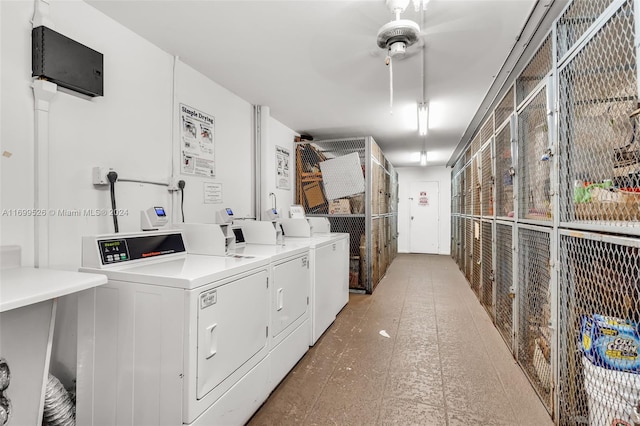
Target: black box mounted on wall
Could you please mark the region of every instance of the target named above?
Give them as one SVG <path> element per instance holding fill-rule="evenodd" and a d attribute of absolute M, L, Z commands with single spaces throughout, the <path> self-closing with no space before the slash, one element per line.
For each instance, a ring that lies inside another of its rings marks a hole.
<path fill-rule="evenodd" d="M 103 95 L 103 58 L 102 54 L 46 27 L 40 26 L 32 29 L 32 77 L 43 77 L 58 85 L 92 97 Z"/>

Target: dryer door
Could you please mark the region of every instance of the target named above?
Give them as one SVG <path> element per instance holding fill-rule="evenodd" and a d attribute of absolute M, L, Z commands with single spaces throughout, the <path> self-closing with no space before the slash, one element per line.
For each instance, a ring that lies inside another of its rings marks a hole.
<path fill-rule="evenodd" d="M 220 384 L 235 371 L 250 360 L 264 348 L 267 342 L 268 312 L 266 308 L 268 299 L 267 278 L 267 271 L 263 270 L 257 273 L 237 279 L 211 289 L 202 291 L 199 297 L 198 318 L 197 399 L 201 399 Z"/>
<path fill-rule="evenodd" d="M 280 333 L 302 316 L 307 312 L 310 283 L 309 256 L 305 254 L 304 256 L 294 258 L 273 266 L 273 284 L 272 311 L 272 336 L 277 339 Z"/>

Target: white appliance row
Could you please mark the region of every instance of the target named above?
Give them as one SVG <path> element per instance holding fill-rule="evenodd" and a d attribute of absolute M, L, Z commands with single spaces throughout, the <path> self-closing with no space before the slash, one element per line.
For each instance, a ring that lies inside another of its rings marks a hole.
<path fill-rule="evenodd" d="M 244 424 L 260 406 L 275 387 L 326 329 L 346 302 L 344 295 L 348 290 L 348 234 L 308 238 L 291 238 L 283 245 L 247 245 L 230 256 L 189 255 L 181 230 L 87 237 L 83 239 L 83 271 L 106 274 L 108 283 L 92 292 L 83 292 L 79 299 L 77 423 L 85 425 L 179 425 Z"/>

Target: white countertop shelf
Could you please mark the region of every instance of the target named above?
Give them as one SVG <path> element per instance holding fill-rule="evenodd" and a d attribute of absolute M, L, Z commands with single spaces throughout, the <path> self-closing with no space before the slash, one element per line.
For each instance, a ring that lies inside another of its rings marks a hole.
<path fill-rule="evenodd" d="M 14 267 L 0 270 L 0 313 L 10 310 L 37 303 L 87 289 L 106 284 L 107 280 L 106 275 L 47 269 L 41 269 L 30 267 Z"/>

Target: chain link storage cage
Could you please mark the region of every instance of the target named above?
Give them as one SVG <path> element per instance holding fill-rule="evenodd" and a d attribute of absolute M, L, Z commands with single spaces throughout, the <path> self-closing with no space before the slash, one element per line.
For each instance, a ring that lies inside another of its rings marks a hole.
<path fill-rule="evenodd" d="M 464 208 L 465 206 L 464 213 L 466 215 L 472 215 L 473 211 L 472 194 L 472 177 L 471 162 L 468 162 L 464 169 Z"/>
<path fill-rule="evenodd" d="M 556 22 L 556 34 L 557 32 L 556 45 L 557 57 L 560 63 L 574 45 L 589 28 L 595 23 L 597 19 L 614 0 L 573 0 Z"/>
<path fill-rule="evenodd" d="M 551 413 L 553 408 L 553 398 L 551 360 L 551 349 L 554 336 L 550 327 L 551 315 L 551 290 L 550 281 L 551 277 L 550 230 L 546 228 L 531 229 L 518 227 L 518 269 L 517 292 L 518 296 L 517 335 L 517 359 L 528 377 L 533 387 L 538 393 L 547 410 Z"/>
<path fill-rule="evenodd" d="M 493 295 L 494 291 L 493 247 L 493 221 L 483 220 L 481 226 L 482 227 L 481 232 L 481 274 L 480 301 L 487 311 L 492 320 L 495 322 L 494 299 Z"/>
<path fill-rule="evenodd" d="M 386 164 L 386 160 L 372 137 L 357 137 L 328 140 L 296 142 L 296 203 L 301 204 L 309 216 L 328 216 L 333 232 L 346 232 L 350 234 L 350 288 L 361 290 L 371 293 L 379 281 L 380 229 L 373 227 L 371 211 L 374 205 L 372 193 L 379 193 L 377 185 L 381 183 L 387 186 L 387 178 L 380 178 L 388 173 L 380 164 Z M 378 197 L 378 209 L 388 203 L 388 199 L 384 202 Z M 365 182 L 360 180 L 361 172 Z M 332 163 L 327 163 L 331 160 L 339 160 Z M 390 244 L 384 242 L 388 248 Z"/>
<path fill-rule="evenodd" d="M 505 219 L 513 220 L 514 213 L 514 195 L 513 164 L 511 150 L 511 127 L 507 124 L 497 133 L 495 141 L 495 159 L 496 177 L 495 182 L 496 212 L 496 216 Z"/>
<path fill-rule="evenodd" d="M 472 206 L 473 204 L 472 214 L 475 216 L 481 216 L 481 184 L 482 186 L 481 178 L 482 174 L 480 152 L 478 154 L 474 156 L 471 164 L 472 178 Z"/>
<path fill-rule="evenodd" d="M 480 185 L 481 195 L 480 199 L 481 209 L 481 215 L 484 217 L 494 217 L 494 197 L 493 193 L 494 189 L 494 177 L 492 165 L 493 163 L 493 137 L 490 137 L 489 142 L 485 144 L 480 154 L 481 162 L 481 180 Z"/>
<path fill-rule="evenodd" d="M 562 230 L 560 237 L 560 262 L 567 267 L 561 269 L 559 280 L 559 381 L 558 385 L 559 401 L 558 416 L 560 425 L 589 424 L 613 424 L 632 425 L 631 412 L 640 399 L 640 370 L 638 366 L 638 325 L 640 321 L 640 240 L 593 233 L 577 233 Z"/>
<path fill-rule="evenodd" d="M 474 247 L 473 238 L 473 220 L 468 217 L 465 220 L 465 241 L 464 245 L 465 261 L 465 276 L 470 285 L 472 282 L 472 277 L 473 255 L 473 245 Z"/>
<path fill-rule="evenodd" d="M 331 163 L 331 182 L 327 178 L 327 174 L 322 172 L 323 163 L 330 160 L 352 158 L 346 156 L 355 155 L 359 158 L 361 170 L 365 179 L 371 179 L 371 176 L 366 176 L 366 151 L 367 137 L 360 138 L 340 139 L 310 142 L 306 141 L 296 143 L 296 202 L 304 207 L 306 214 L 329 214 L 329 204 L 334 201 L 342 201 L 344 210 L 353 210 L 349 204 L 354 203 L 358 213 L 364 214 L 364 194 L 361 186 L 357 184 L 352 166 L 353 162 L 339 162 L 336 170 L 335 163 Z M 327 185 L 331 186 L 331 192 L 327 194 Z M 339 195 L 335 199 L 331 198 L 334 194 Z"/>
<path fill-rule="evenodd" d="M 372 284 L 373 290 L 377 286 L 381 278 L 380 273 L 380 264 L 379 260 L 380 254 L 380 230 L 381 222 L 380 218 L 376 217 L 371 219 L 371 250 L 372 280 Z"/>
<path fill-rule="evenodd" d="M 535 91 L 536 87 L 544 80 L 551 70 L 553 65 L 552 46 L 552 39 L 550 33 L 545 39 L 532 58 L 516 80 L 516 89 L 517 105 L 520 106 L 523 101 L 531 94 Z"/>
<path fill-rule="evenodd" d="M 397 213 L 390 216 L 390 224 L 391 242 L 391 246 L 390 263 L 395 259 L 398 253 L 398 217 Z"/>
<path fill-rule="evenodd" d="M 640 233 L 640 137 L 638 117 L 629 118 L 638 105 L 637 86 L 636 50 L 634 46 L 634 25 L 633 2 L 629 0 L 622 5 L 564 66 L 560 72 L 559 85 L 560 90 L 559 143 L 562 154 L 560 161 L 560 222 L 574 222 L 608 228 L 616 232 L 627 232 Z"/>
<path fill-rule="evenodd" d="M 514 90 L 513 85 L 505 95 L 496 107 L 494 112 L 494 116 L 495 126 L 496 130 L 500 129 L 515 111 L 515 107 Z"/>
<path fill-rule="evenodd" d="M 552 222 L 552 213 L 550 195 L 551 162 L 546 152 L 549 146 L 549 135 L 546 112 L 547 98 L 545 90 L 540 90 L 518 115 L 518 215 L 519 219 Z"/>
<path fill-rule="evenodd" d="M 480 300 L 480 294 L 482 278 L 481 274 L 482 272 L 481 264 L 482 256 L 481 250 L 482 242 L 482 229 L 480 220 L 473 220 L 473 245 L 472 268 L 472 274 L 471 287 Z"/>
<path fill-rule="evenodd" d="M 479 136 L 480 138 L 480 146 L 484 145 L 494 134 L 495 130 L 494 121 L 494 115 L 492 112 L 489 117 L 481 127 Z M 478 151 L 481 149 L 478 147 Z"/>
<path fill-rule="evenodd" d="M 465 226 L 465 222 L 464 217 L 458 216 L 458 240 L 457 244 L 458 244 L 457 248 L 458 252 L 458 266 L 464 274 L 464 241 L 466 229 Z"/>
<path fill-rule="evenodd" d="M 514 293 L 512 292 L 513 280 L 513 224 L 496 222 L 496 272 L 495 279 L 496 293 L 495 324 L 510 350 L 513 350 L 513 313 Z"/>
<path fill-rule="evenodd" d="M 368 273 L 365 260 L 366 256 L 365 243 L 363 239 L 366 220 L 364 216 L 345 216 L 343 215 L 337 216 L 327 215 L 330 224 L 331 232 L 342 233 L 349 233 L 350 248 L 349 253 L 350 258 L 349 277 L 349 288 L 357 290 L 366 290 L 366 286 Z"/>

